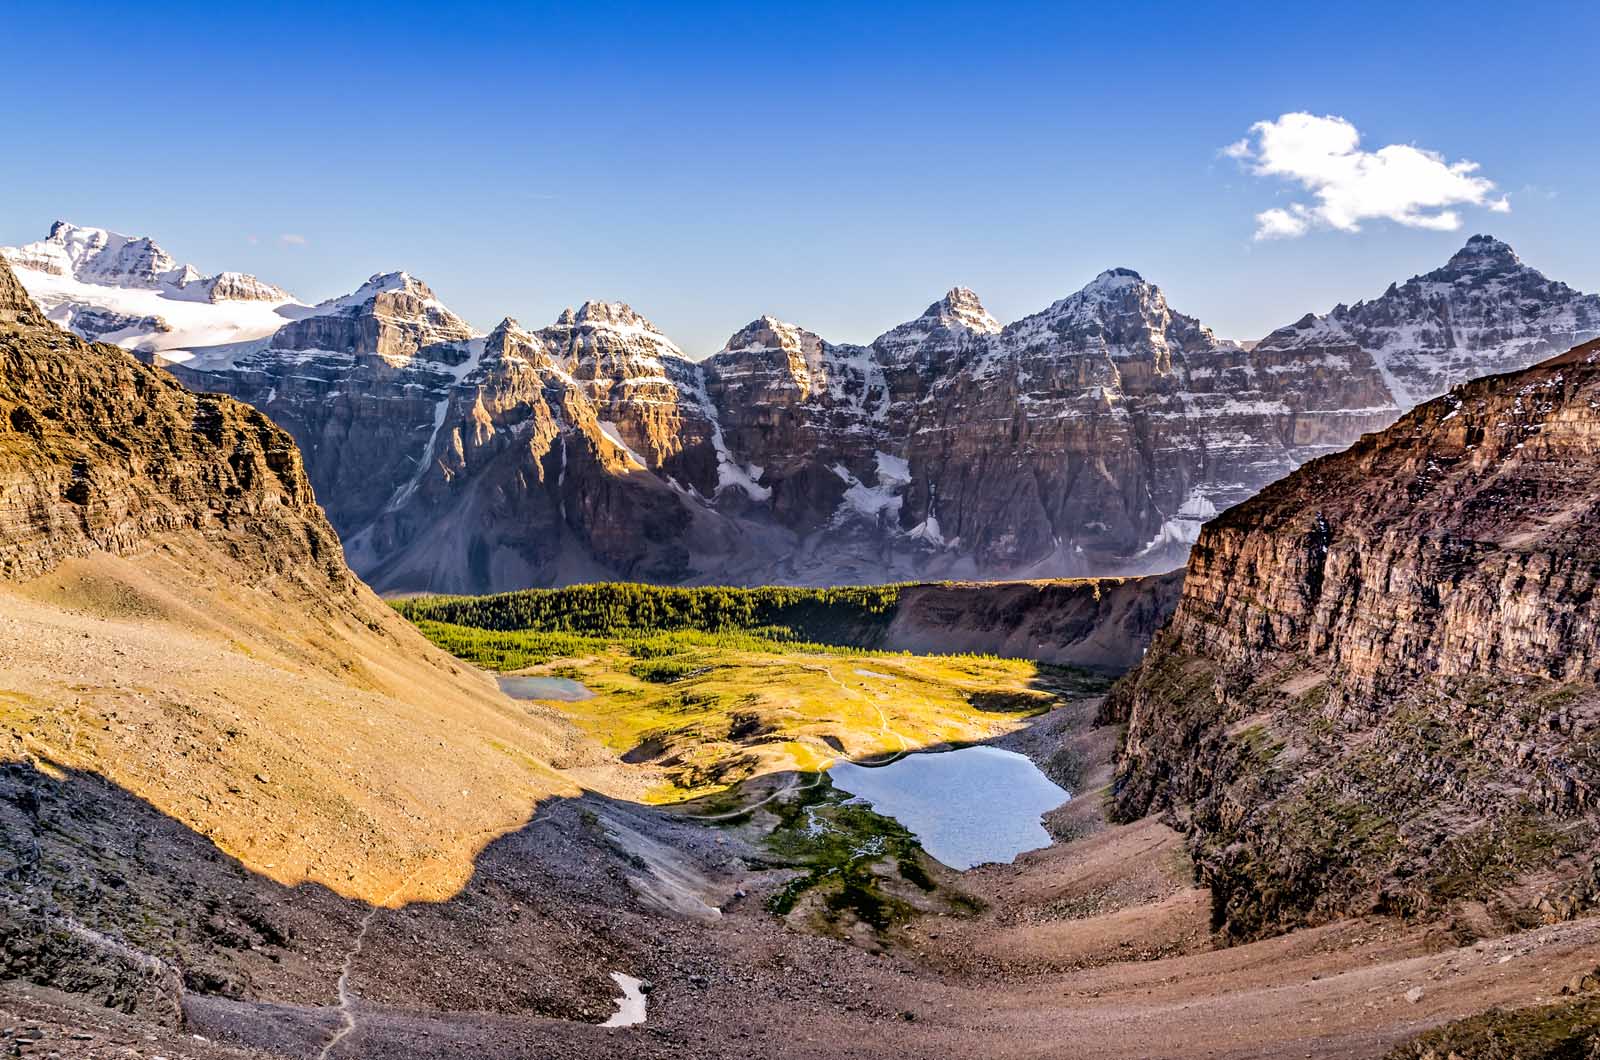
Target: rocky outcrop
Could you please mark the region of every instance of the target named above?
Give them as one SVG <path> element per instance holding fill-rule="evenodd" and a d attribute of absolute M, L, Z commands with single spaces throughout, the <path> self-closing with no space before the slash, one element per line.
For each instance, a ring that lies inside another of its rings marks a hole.
<path fill-rule="evenodd" d="M 1179 609 L 1141 667 L 1117 688 L 1107 715 L 1128 725 L 1115 800 L 1124 818 L 1169 809 L 1188 823 L 1192 851 L 1214 893 L 1217 926 L 1238 937 L 1351 911 L 1427 912 L 1487 902 L 1490 915 L 1513 919 L 1569 915 L 1600 897 L 1600 619 L 1593 600 L 1600 577 L 1600 496 L 1591 473 L 1600 454 L 1600 343 L 1592 343 L 1520 372 L 1474 381 L 1426 404 L 1343 453 L 1317 460 L 1206 525 L 1192 553 Z"/>
<path fill-rule="evenodd" d="M 93 551 L 126 552 L 163 531 L 192 530 L 250 552 L 268 569 L 314 570 L 340 587 L 348 584 L 338 540 L 317 505 L 293 440 L 259 411 L 230 398 L 191 392 L 170 376 L 110 347 L 92 346 L 44 321 L 4 264 L 0 262 L 0 578 L 17 579 L 40 575 L 68 558 Z"/>
<path fill-rule="evenodd" d="M 1133 270 L 1113 269 L 1045 310 L 1002 328 L 970 290 L 956 287 L 916 318 L 863 345 L 837 343 L 767 315 L 738 330 L 718 353 L 697 363 L 626 304 L 592 301 L 517 340 L 526 368 L 510 369 L 420 281 L 401 273 L 376 276 L 354 294 L 313 307 L 283 301 L 234 273 L 168 285 L 169 257 L 148 242 L 76 228 L 11 252 L 53 320 L 159 358 L 196 389 L 225 391 L 266 411 L 301 444 L 313 482 L 358 571 L 384 590 L 489 591 L 607 576 L 677 582 L 826 584 L 935 579 L 1057 578 L 1157 572 L 1182 564 L 1203 522 L 1312 458 L 1341 449 L 1461 377 L 1520 365 L 1600 329 L 1599 300 L 1545 279 L 1488 237 L 1475 237 L 1445 268 L 1394 287 L 1380 299 L 1306 318 L 1254 345 L 1220 340 Z M 102 278 L 66 286 L 49 269 Z M 157 294 L 105 285 L 167 283 Z"/>

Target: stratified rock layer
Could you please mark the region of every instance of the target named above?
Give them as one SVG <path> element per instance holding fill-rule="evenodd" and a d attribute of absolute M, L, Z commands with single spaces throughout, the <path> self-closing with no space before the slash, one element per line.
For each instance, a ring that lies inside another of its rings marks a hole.
<path fill-rule="evenodd" d="M 1571 915 L 1600 896 L 1600 613 L 1595 604 L 1600 565 L 1600 343 L 1591 343 L 1526 370 L 1467 383 L 1340 454 L 1316 460 L 1205 526 L 1193 551 L 1179 608 L 1141 667 L 1118 687 L 1107 715 L 1128 724 L 1116 796 L 1122 816 L 1172 808 L 1189 823 L 1191 845 L 1215 896 L 1218 927 L 1242 936 L 1344 912 L 1454 910 L 1464 931 L 1490 920 Z"/>
<path fill-rule="evenodd" d="M 340 592 L 352 585 L 334 533 L 316 503 L 293 440 L 262 413 L 231 398 L 191 392 L 168 375 L 110 347 L 93 347 L 44 321 L 4 263 L 0 261 L 0 578 L 16 580 L 44 573 L 69 558 L 94 551 L 127 552 L 162 531 L 195 530 L 236 550 L 249 550 L 260 565 L 272 570 L 314 571 Z"/>

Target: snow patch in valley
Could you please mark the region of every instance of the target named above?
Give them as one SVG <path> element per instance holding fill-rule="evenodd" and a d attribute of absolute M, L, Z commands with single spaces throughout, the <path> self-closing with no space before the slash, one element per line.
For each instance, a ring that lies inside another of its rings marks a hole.
<path fill-rule="evenodd" d="M 1139 554 L 1149 555 L 1169 547 L 1190 548 L 1198 539 L 1202 524 L 1220 513 L 1214 504 L 1206 495 L 1192 491 L 1181 504 L 1176 513 L 1164 521 L 1154 537 Z"/>
<path fill-rule="evenodd" d="M 643 990 L 643 981 L 637 978 L 621 972 L 614 971 L 609 974 L 613 980 L 622 991 L 622 996 L 616 1000 L 617 1011 L 600 1026 L 606 1028 L 614 1028 L 638 1025 L 646 1022 L 647 1000 Z"/>
<path fill-rule="evenodd" d="M 896 525 L 903 501 L 901 493 L 912 480 L 907 460 L 880 451 L 875 453 L 877 485 L 869 486 L 860 481 L 843 464 L 835 464 L 829 469 L 848 485 L 834 521 L 851 511 L 874 523 L 887 519 L 889 525 Z"/>

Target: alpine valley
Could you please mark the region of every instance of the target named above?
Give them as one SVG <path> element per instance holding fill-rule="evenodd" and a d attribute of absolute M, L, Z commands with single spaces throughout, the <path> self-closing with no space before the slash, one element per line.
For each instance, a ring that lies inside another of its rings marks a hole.
<path fill-rule="evenodd" d="M 1524 367 L 1600 334 L 1600 299 L 1544 277 L 1496 239 L 1476 235 L 1441 268 L 1321 316 L 1309 314 L 1257 342 L 1229 342 L 1170 306 L 1162 290 L 1127 268 L 1113 268 L 1040 312 L 1003 326 L 963 287 L 865 345 L 835 344 L 799 326 L 763 316 L 736 331 L 721 350 L 696 361 L 627 304 L 591 300 L 539 329 L 506 318 L 484 334 L 448 309 L 422 281 L 402 271 L 374 276 L 351 293 L 312 306 L 249 274 L 207 275 L 177 262 L 152 241 L 58 222 L 43 241 L 0 251 L 50 321 L 164 367 L 196 391 L 226 393 L 261 410 L 298 442 L 310 481 L 356 573 L 382 592 L 484 592 L 612 579 L 681 584 L 857 584 L 926 579 L 1013 579 L 1138 574 L 1180 567 L 1203 522 L 1318 456 L 1338 451 L 1466 379 Z"/>

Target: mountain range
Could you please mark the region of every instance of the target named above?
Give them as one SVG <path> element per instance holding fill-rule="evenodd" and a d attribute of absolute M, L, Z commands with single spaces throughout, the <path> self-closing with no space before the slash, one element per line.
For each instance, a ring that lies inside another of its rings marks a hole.
<path fill-rule="evenodd" d="M 975 679 L 992 660 L 796 652 L 769 685 L 782 711 L 810 672 L 829 684 L 830 729 L 855 705 L 881 740 L 918 663 L 950 667 L 984 712 L 1061 700 L 1003 740 L 1083 792 L 1041 818 L 1054 844 L 960 875 L 919 851 L 832 831 L 864 810 L 778 772 L 674 808 L 635 801 L 654 735 L 628 752 L 601 746 L 553 706 L 503 697 L 486 674 L 440 651 L 350 574 L 289 432 L 230 396 L 194 393 L 162 370 L 52 326 L 0 261 L 0 994 L 0 1033 L 13 1055 L 281 1056 L 742 1057 L 1060 1055 L 1064 1035 L 1098 1058 L 1192 1055 L 1587 1057 L 1600 1030 L 1600 803 L 1595 456 L 1600 430 L 1600 342 L 1452 389 L 1342 452 L 1317 458 L 1206 524 L 1191 554 L 1175 616 L 1145 652 L 1138 632 L 1178 587 L 1175 576 L 1104 585 L 912 586 L 876 625 L 909 649 L 1118 647 L 1133 669 L 1104 697 L 1075 695 L 1045 670 L 1039 687 L 998 694 Z M 784 845 L 800 832 L 891 879 L 897 920 L 827 921 L 824 906 L 778 907 L 802 873 Z M 429 300 L 390 281 L 342 306 L 299 317 L 304 341 L 399 314 L 369 338 L 377 360 L 453 326 Z M 738 713 L 705 743 L 782 739 Z M 605 1016 L 631 984 L 649 1001 L 632 1030 Z M 468 354 L 514 361 L 532 340 L 508 334 Z M 603 691 L 633 710 L 646 667 Z M 672 702 L 694 712 L 706 695 L 680 684 Z"/>
<path fill-rule="evenodd" d="M 1341 449 L 1461 380 L 1527 365 L 1600 334 L 1600 297 L 1581 294 L 1522 263 L 1506 243 L 1476 235 L 1442 268 L 1391 287 L 1376 299 L 1305 317 L 1253 344 L 1221 340 L 1136 272 L 1116 267 L 1040 312 L 1003 326 L 963 287 L 865 345 L 833 343 L 799 326 L 763 316 L 735 332 L 721 350 L 697 362 L 626 304 L 593 300 L 536 330 L 506 319 L 482 335 L 407 272 L 376 275 L 351 294 L 312 306 L 240 272 L 205 276 L 144 240 L 58 222 L 44 241 L 0 251 L 49 318 L 83 336 L 124 346 L 201 391 L 222 391 L 257 407 L 295 436 L 312 484 L 357 573 L 382 591 L 484 591 L 612 578 L 682 583 L 838 583 L 933 578 L 1017 578 L 1146 572 L 1179 566 L 1202 523 L 1311 459 Z"/>

